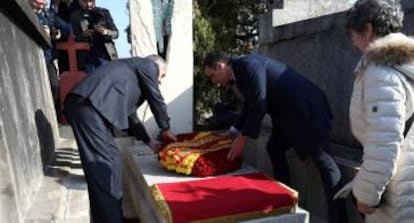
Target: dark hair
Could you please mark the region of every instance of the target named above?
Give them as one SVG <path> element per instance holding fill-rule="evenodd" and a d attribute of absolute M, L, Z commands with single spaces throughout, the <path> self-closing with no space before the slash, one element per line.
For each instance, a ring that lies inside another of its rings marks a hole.
<path fill-rule="evenodd" d="M 358 0 L 353 7 L 348 10 L 347 15 L 346 28 L 355 31 L 359 33 L 365 31 L 367 22 L 371 23 L 373 27 L 373 32 L 378 36 L 384 36 L 390 33 L 399 32 L 402 27 L 402 23 L 404 14 L 401 8 L 401 4 L 397 1 L 383 0 Z"/>
<path fill-rule="evenodd" d="M 210 53 L 206 56 L 204 61 L 203 68 L 209 67 L 210 68 L 214 68 L 216 63 L 220 61 L 221 61 L 227 64 L 230 60 L 231 58 L 223 53 L 221 52 L 214 52 Z"/>

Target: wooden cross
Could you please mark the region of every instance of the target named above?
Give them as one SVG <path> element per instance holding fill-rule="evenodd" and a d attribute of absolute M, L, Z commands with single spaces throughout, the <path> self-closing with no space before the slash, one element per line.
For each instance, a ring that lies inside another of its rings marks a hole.
<path fill-rule="evenodd" d="M 68 54 L 69 71 L 77 71 L 78 69 L 78 63 L 76 55 L 77 50 L 89 50 L 90 46 L 90 44 L 86 42 L 77 42 L 75 41 L 75 37 L 72 35 L 70 35 L 67 40 L 66 42 L 58 42 L 56 45 L 58 50 L 65 50 Z"/>
<path fill-rule="evenodd" d="M 56 44 L 57 49 L 67 51 L 68 55 L 69 70 L 62 73 L 60 77 L 60 107 L 61 111 L 58 111 L 61 113 L 60 117 L 60 123 L 67 124 L 67 122 L 62 112 L 64 108 L 64 103 L 66 96 L 75 85 L 81 81 L 86 77 L 86 72 L 78 70 L 78 63 L 76 55 L 77 50 L 89 50 L 90 46 L 89 43 L 83 42 L 76 42 L 74 36 L 71 34 L 66 42 L 60 42 Z"/>

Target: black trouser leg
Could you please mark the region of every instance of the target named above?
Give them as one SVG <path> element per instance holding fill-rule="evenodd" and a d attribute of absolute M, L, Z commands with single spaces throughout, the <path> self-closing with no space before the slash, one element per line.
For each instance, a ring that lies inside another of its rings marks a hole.
<path fill-rule="evenodd" d="M 94 223 L 122 223 L 122 209 L 121 205 L 122 195 L 122 164 L 121 155 L 115 144 L 111 131 L 108 125 L 101 116 L 93 107 L 89 101 L 74 95 L 68 95 L 65 105 L 65 114 L 72 127 L 80 153 L 81 161 L 88 187 L 92 218 Z"/>
<path fill-rule="evenodd" d="M 272 135 L 271 135 L 267 144 L 267 151 L 272 164 L 275 179 L 288 185 L 290 184 L 289 168 L 287 158 L 285 153 L 289 149 L 289 145 L 286 141 L 281 135 L 277 134 L 276 130 L 273 130 Z"/>
<path fill-rule="evenodd" d="M 59 78 L 57 70 L 53 62 L 50 62 L 46 64 L 50 83 L 52 96 L 54 104 L 57 117 L 58 121 L 60 117 L 60 112 L 59 99 L 60 87 L 59 82 Z"/>
<path fill-rule="evenodd" d="M 320 174 L 324 188 L 324 190 L 328 208 L 328 219 L 330 223 L 335 223 L 346 222 L 346 212 L 345 207 L 344 200 L 341 199 L 337 200 L 333 200 L 333 197 L 340 186 L 341 174 L 339 169 L 332 157 L 328 152 L 321 148 L 315 149 L 310 152 L 310 155 L 318 170 Z"/>

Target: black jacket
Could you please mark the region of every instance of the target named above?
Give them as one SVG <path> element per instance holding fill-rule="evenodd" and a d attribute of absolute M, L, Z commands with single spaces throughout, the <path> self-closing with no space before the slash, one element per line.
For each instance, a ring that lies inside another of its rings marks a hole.
<path fill-rule="evenodd" d="M 95 7 L 93 10 L 87 11 L 80 9 L 74 12 L 71 16 L 71 23 L 73 31 L 77 41 L 91 42 L 91 47 L 84 59 L 86 64 L 93 64 L 98 65 L 100 64 L 99 59 L 112 60 L 117 59 L 117 52 L 113 40 L 118 38 L 118 31 L 113 20 L 109 11 L 105 8 Z M 100 26 L 104 27 L 108 31 L 107 35 L 103 35 L 96 32 L 94 32 L 90 38 L 83 36 L 83 31 L 89 29 L 93 30 L 95 26 Z"/>
<path fill-rule="evenodd" d="M 235 77 L 237 86 L 245 98 L 245 103 L 240 120 L 235 124 L 236 128 L 240 129 L 244 135 L 254 138 L 258 137 L 262 120 L 265 114 L 269 114 L 272 119 L 272 124 L 275 132 L 280 133 L 279 137 L 284 137 L 295 149 L 304 150 L 321 147 L 327 142 L 329 133 L 331 126 L 332 113 L 325 95 L 321 89 L 286 65 L 280 62 L 258 55 L 250 55 L 236 59 L 231 62 Z"/>

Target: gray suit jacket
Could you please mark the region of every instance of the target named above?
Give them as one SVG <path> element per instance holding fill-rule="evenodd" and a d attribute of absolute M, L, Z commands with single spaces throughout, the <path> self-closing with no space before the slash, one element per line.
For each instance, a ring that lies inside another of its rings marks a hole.
<path fill-rule="evenodd" d="M 133 132 L 144 135 L 144 141 L 149 140 L 144 128 L 136 116 L 136 110 L 146 99 L 159 127 L 163 129 L 169 129 L 169 118 L 167 112 L 167 108 L 158 86 L 158 66 L 150 60 L 143 58 L 136 57 L 112 61 L 107 64 L 103 65 L 72 89 L 71 94 L 79 95 L 90 100 L 92 104 L 101 115 L 110 123 L 116 127 L 121 129 L 134 128 Z"/>

